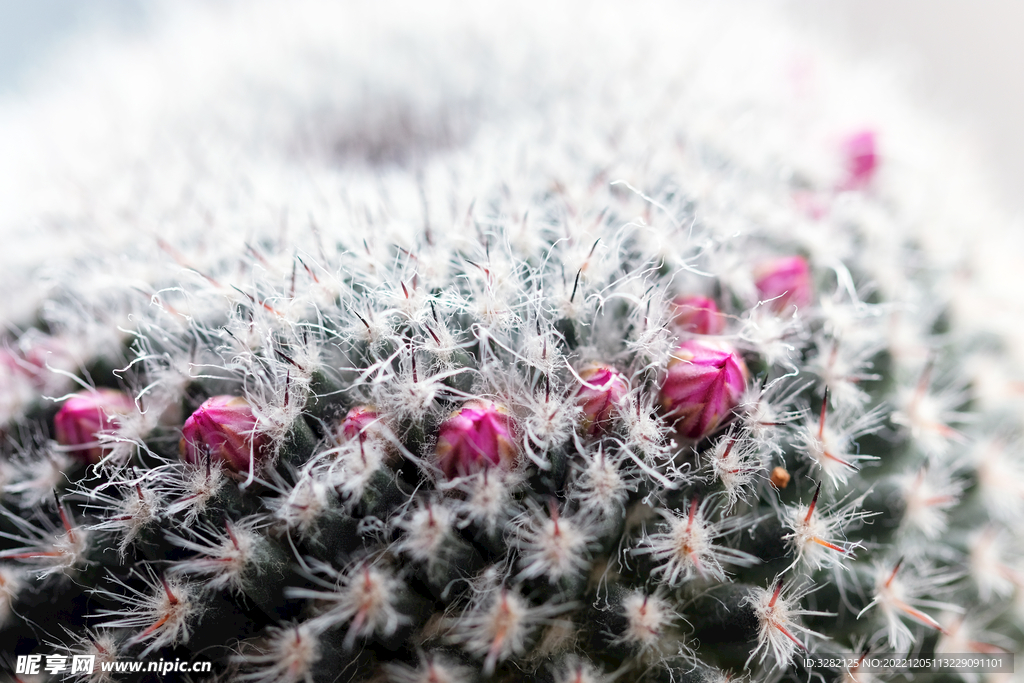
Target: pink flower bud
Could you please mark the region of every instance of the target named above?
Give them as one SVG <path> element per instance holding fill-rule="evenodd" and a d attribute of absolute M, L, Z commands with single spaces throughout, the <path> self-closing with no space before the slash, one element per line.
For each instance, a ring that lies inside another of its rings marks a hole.
<path fill-rule="evenodd" d="M 847 176 L 840 189 L 851 190 L 862 189 L 868 185 L 874 176 L 878 166 L 877 144 L 876 135 L 872 130 L 862 130 L 851 135 L 843 142 L 843 150 L 845 155 Z"/>
<path fill-rule="evenodd" d="M 257 420 L 248 401 L 241 397 L 229 396 L 216 396 L 207 400 L 185 421 L 179 446 L 180 457 L 188 463 L 202 464 L 208 455 L 213 461 L 222 461 L 228 469 L 241 473 L 249 473 L 251 457 L 259 465 L 262 461 L 267 444 L 267 437 L 257 432 Z"/>
<path fill-rule="evenodd" d="M 134 401 L 124 393 L 111 389 L 101 388 L 72 396 L 64 404 L 53 419 L 57 442 L 68 447 L 73 453 L 86 462 L 92 464 L 98 463 L 103 457 L 107 449 L 98 443 L 99 434 L 112 432 L 118 425 L 120 416 L 127 415 L 135 410 Z"/>
<path fill-rule="evenodd" d="M 687 438 L 700 439 L 712 433 L 726 420 L 737 405 L 746 385 L 748 371 L 741 357 L 728 345 L 692 340 L 680 344 L 673 353 L 668 365 L 668 373 L 663 383 L 660 394 L 660 402 L 668 417 L 674 420 L 680 433 Z"/>
<path fill-rule="evenodd" d="M 585 434 L 595 435 L 607 428 L 611 418 L 618 405 L 629 390 L 628 383 L 622 374 L 609 365 L 598 364 L 587 367 L 580 373 L 580 377 L 584 382 L 576 392 L 576 400 L 583 412 L 582 430 Z"/>
<path fill-rule="evenodd" d="M 380 414 L 371 406 L 357 406 L 350 409 L 338 429 L 338 435 L 342 441 L 346 441 L 359 438 L 366 439 L 375 437 L 379 434 Z"/>
<path fill-rule="evenodd" d="M 755 270 L 756 287 L 762 301 L 770 301 L 771 309 L 778 313 L 786 312 L 792 306 L 802 307 L 810 304 L 812 300 L 812 287 L 810 269 L 806 259 L 801 256 L 787 256 L 762 264 Z"/>
<path fill-rule="evenodd" d="M 725 320 L 714 301 L 708 297 L 700 296 L 680 296 L 672 300 L 672 319 L 671 324 L 680 332 L 705 335 L 718 335 L 724 330 Z"/>
<path fill-rule="evenodd" d="M 509 469 L 516 463 L 517 455 L 512 429 L 511 418 L 502 407 L 488 401 L 469 401 L 440 425 L 436 451 L 436 456 L 439 465 L 449 479 L 469 475 L 491 466 Z"/>

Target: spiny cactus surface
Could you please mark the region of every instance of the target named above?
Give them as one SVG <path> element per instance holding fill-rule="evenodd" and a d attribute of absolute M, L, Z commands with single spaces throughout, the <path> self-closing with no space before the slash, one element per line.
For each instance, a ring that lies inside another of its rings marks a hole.
<path fill-rule="evenodd" d="M 209 660 L 213 671 L 193 681 L 670 681 L 887 679 L 897 674 L 806 663 L 805 654 L 916 655 L 1013 653 L 1023 640 L 1021 547 L 1024 494 L 1013 359 L 1002 337 L 965 310 L 985 296 L 971 278 L 972 252 L 950 253 L 939 238 L 972 229 L 972 213 L 920 208 L 920 197 L 944 207 L 915 156 L 889 152 L 918 131 L 885 109 L 866 122 L 855 74 L 797 53 L 776 25 L 691 7 L 651 26 L 644 13 L 577 7 L 499 17 L 465 6 L 439 20 L 421 7 L 401 15 L 300 3 L 286 16 L 277 4 L 177 10 L 145 45 L 122 46 L 82 88 L 90 95 L 109 78 L 111 123 L 72 145 L 62 173 L 85 192 L 47 185 L 45 211 L 28 195 L 20 205 L 52 240 L 51 258 L 9 257 L 8 299 L 0 371 L 4 450 L 0 466 L 0 637 L 10 659 L 33 653 L 97 656 L 92 674 L 52 673 L 52 678 L 119 680 L 100 663 L 133 660 Z M 65 111 L 69 102 L 38 97 L 27 111 Z M 191 45 L 206 58 L 201 69 L 184 57 Z M 139 92 L 156 78 L 167 91 Z"/>

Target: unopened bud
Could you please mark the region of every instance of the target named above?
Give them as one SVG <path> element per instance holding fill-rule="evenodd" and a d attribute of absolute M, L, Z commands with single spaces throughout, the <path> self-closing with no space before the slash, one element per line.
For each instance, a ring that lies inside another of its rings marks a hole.
<path fill-rule="evenodd" d="M 668 417 L 674 421 L 679 432 L 687 438 L 700 439 L 712 433 L 726 420 L 737 405 L 745 389 L 748 373 L 744 361 L 730 346 L 692 340 L 683 343 L 676 348 L 668 365 L 668 373 L 663 383 L 660 394 L 660 402 Z"/>
<path fill-rule="evenodd" d="M 630 389 L 624 376 L 611 366 L 600 364 L 586 367 L 580 374 L 583 383 L 576 393 L 576 400 L 583 412 L 582 430 L 585 434 L 595 435 L 607 428 L 616 409 Z"/>
<path fill-rule="evenodd" d="M 725 326 L 725 319 L 721 314 L 713 299 L 702 296 L 681 296 L 671 300 L 672 314 L 671 325 L 681 332 L 705 335 L 716 335 L 721 333 Z"/>
<path fill-rule="evenodd" d="M 840 189 L 849 190 L 862 189 L 868 185 L 876 173 L 879 161 L 877 151 L 877 141 L 875 132 L 871 130 L 864 130 L 855 133 L 846 138 L 843 144 L 843 150 L 846 162 L 846 178 Z"/>
<path fill-rule="evenodd" d="M 248 474 L 251 462 L 260 463 L 267 445 L 267 438 L 257 432 L 257 420 L 248 401 L 241 397 L 231 396 L 216 396 L 207 400 L 186 420 L 182 430 L 182 438 L 178 445 L 181 459 L 194 464 L 202 464 L 208 456 L 212 461 L 221 461 L 232 471 Z"/>
<path fill-rule="evenodd" d="M 343 441 L 358 439 L 366 440 L 379 435 L 380 416 L 376 409 L 370 406 L 357 406 L 350 409 L 338 429 L 338 437 Z"/>
<path fill-rule="evenodd" d="M 806 259 L 801 256 L 789 256 L 776 259 L 759 266 L 755 272 L 757 292 L 763 301 L 770 301 L 770 308 L 777 313 L 785 312 L 793 306 L 804 307 L 812 302 L 812 288 L 810 268 Z"/>
<path fill-rule="evenodd" d="M 101 460 L 108 449 L 98 442 L 100 434 L 112 432 L 118 425 L 120 417 L 135 411 L 135 405 L 132 399 L 122 392 L 111 389 L 102 388 L 74 395 L 66 401 L 53 419 L 57 442 L 69 448 L 76 456 L 93 465 Z"/>
<path fill-rule="evenodd" d="M 517 453 L 512 432 L 511 419 L 505 409 L 489 401 L 471 401 L 450 416 L 440 427 L 436 449 L 437 462 L 448 478 L 466 476 L 493 466 L 509 469 L 515 464 Z"/>

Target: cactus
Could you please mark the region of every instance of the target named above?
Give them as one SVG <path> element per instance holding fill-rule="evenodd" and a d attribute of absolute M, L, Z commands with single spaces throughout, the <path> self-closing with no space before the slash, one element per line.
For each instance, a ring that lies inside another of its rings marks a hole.
<path fill-rule="evenodd" d="M 97 654 L 98 661 L 206 659 L 223 681 L 555 681 L 863 680 L 867 673 L 806 664 L 800 653 L 1012 653 L 1024 640 L 1020 513 L 1024 510 L 1012 338 L 972 313 L 986 295 L 982 276 L 962 277 L 972 251 L 954 255 L 912 224 L 909 172 L 884 145 L 908 127 L 857 128 L 786 95 L 779 48 L 760 18 L 722 41 L 763 50 L 753 63 L 711 49 L 704 31 L 716 11 L 680 8 L 660 27 L 623 13 L 626 29 L 578 7 L 549 19 L 557 39 L 519 13 L 498 22 L 464 8 L 452 20 L 476 40 L 465 46 L 413 7 L 383 23 L 352 6 L 354 31 L 329 7 L 300 3 L 284 32 L 273 4 L 191 9 L 141 52 L 147 79 L 207 28 L 214 75 L 206 85 L 175 84 L 176 113 L 142 107 L 141 153 L 111 125 L 109 159 L 79 171 L 94 204 L 59 204 L 45 220 L 99 232 L 27 272 L 52 277 L 45 292 L 11 282 L 0 368 L 4 453 L 0 465 L 0 640 L 17 644 L 9 654 Z M 535 39 L 548 71 L 523 66 L 512 46 L 524 35 Z M 351 64 L 365 64 L 370 94 L 361 102 Z M 369 63 L 359 33 L 366 29 L 383 53 Z M 832 128 L 839 144 L 804 132 L 809 114 L 817 131 Z M 439 105 L 415 85 L 421 77 L 444 96 Z M 220 91 L 222 78 L 239 79 L 239 99 Z M 571 56 L 592 40 L 608 53 Z M 951 213 L 927 229 L 960 225 Z M 88 681 L 117 680 L 98 666 Z M 409 47 L 404 25 L 427 42 Z M 217 46 L 237 39 L 243 56 Z M 166 134 L 187 153 L 163 149 Z M 408 50 L 431 66 L 406 63 Z"/>

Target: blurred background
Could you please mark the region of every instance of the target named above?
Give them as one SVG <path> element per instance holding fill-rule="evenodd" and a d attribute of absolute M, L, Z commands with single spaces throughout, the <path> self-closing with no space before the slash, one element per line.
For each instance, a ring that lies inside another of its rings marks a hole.
<path fill-rule="evenodd" d="M 899 65 L 913 97 L 924 106 L 967 131 L 987 165 L 995 191 L 1018 217 L 1024 214 L 1024 30 L 1024 3 L 1015 0 L 802 0 L 783 0 L 786 9 L 800 25 L 834 40 L 853 59 L 881 60 Z"/>
<path fill-rule="evenodd" d="M 854 60 L 883 61 L 898 65 L 913 96 L 925 107 L 969 132 L 991 173 L 991 182 L 1007 208 L 1024 216 L 1024 85 L 1024 2 L 1009 0 L 773 0 L 800 25 L 832 42 Z M 61 45 L 79 35 L 100 29 L 114 34 L 133 32 L 145 24 L 149 1 L 137 0 L 0 0 L 0 98 L 15 96 L 31 85 L 33 76 L 60 50 Z"/>

